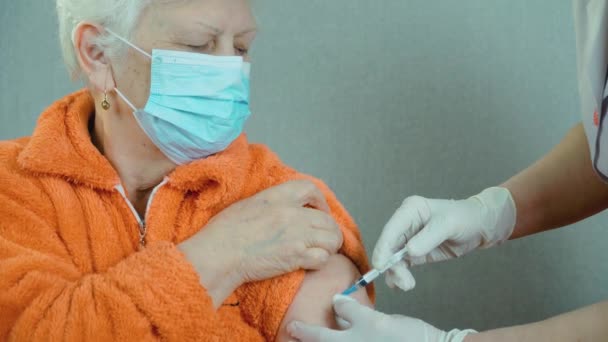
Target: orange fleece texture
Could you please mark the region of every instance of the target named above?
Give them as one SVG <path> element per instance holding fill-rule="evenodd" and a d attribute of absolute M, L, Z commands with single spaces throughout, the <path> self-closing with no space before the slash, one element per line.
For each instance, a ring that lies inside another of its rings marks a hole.
<path fill-rule="evenodd" d="M 273 341 L 283 318 L 306 273 L 299 271 L 264 281 L 242 285 L 216 312 L 206 291 L 199 283 L 199 275 L 175 246 L 204 228 L 209 219 L 233 203 L 288 180 L 313 179 L 286 167 L 266 146 L 249 144 L 243 135 L 224 152 L 178 168 L 168 176 L 169 182 L 158 191 L 147 213 L 147 246 L 139 250 L 138 222 L 116 188 L 121 181 L 110 164 L 91 143 L 88 124 L 94 105 L 88 91 L 82 90 L 58 101 L 42 114 L 32 137 L 0 142 L 0 341 L 157 341 Z M 318 180 L 314 180 L 325 193 L 333 215 L 344 233 L 344 245 L 340 252 L 350 258 L 363 274 L 369 269 L 361 238 L 354 222 L 329 189 Z"/>

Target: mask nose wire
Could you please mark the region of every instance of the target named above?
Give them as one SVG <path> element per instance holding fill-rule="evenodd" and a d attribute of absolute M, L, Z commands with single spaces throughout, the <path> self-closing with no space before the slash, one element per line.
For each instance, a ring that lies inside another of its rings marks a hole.
<path fill-rule="evenodd" d="M 117 34 L 108 28 L 104 28 L 105 30 L 106 31 L 124 43 L 131 47 L 145 56 L 151 59 L 152 59 L 152 56 L 147 52 L 132 43 L 126 39 Z M 128 106 L 132 108 L 133 111 L 137 111 L 137 109 L 133 104 L 118 88 L 119 87 L 115 87 L 115 89 L 114 89 L 118 95 Z"/>

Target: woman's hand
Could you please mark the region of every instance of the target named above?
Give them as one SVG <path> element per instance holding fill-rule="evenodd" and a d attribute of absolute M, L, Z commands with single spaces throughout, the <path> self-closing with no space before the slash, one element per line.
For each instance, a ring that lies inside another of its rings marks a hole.
<path fill-rule="evenodd" d="M 227 296 L 243 283 L 271 278 L 300 269 L 318 269 L 326 263 L 330 255 L 335 254 L 342 245 L 343 237 L 338 225 L 329 214 L 329 209 L 323 194 L 311 181 L 293 181 L 266 190 L 248 199 L 235 203 L 214 217 L 202 231 L 187 241 L 181 244 L 180 248 L 194 265 L 201 276 L 201 281 L 214 300 L 217 308 Z"/>

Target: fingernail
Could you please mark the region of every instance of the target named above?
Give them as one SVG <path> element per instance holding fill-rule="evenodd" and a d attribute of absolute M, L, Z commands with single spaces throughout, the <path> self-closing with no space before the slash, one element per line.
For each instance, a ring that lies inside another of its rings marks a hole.
<path fill-rule="evenodd" d="M 409 281 L 409 279 L 405 277 L 399 272 L 395 272 L 393 276 L 393 281 L 398 287 L 402 288 L 408 285 Z"/>
<path fill-rule="evenodd" d="M 409 281 L 400 280 L 397 284 L 398 287 L 403 291 L 408 291 L 414 288 L 415 286 L 415 282 Z"/>
<path fill-rule="evenodd" d="M 295 321 L 294 321 L 290 323 L 289 323 L 287 327 L 287 331 L 290 335 L 291 334 L 296 330 L 297 330 L 299 326 L 299 322 Z"/>
<path fill-rule="evenodd" d="M 336 323 L 341 330 L 346 330 L 350 328 L 351 326 L 351 324 L 349 322 L 338 316 L 335 316 Z"/>
<path fill-rule="evenodd" d="M 332 300 L 334 304 L 337 304 L 338 302 L 355 301 L 356 301 L 354 298 L 340 294 L 335 294 L 337 295 L 334 295 Z"/>

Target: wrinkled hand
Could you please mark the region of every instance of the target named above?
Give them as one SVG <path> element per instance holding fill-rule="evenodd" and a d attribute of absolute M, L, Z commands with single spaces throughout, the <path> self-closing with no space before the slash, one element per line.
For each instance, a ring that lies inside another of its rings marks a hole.
<path fill-rule="evenodd" d="M 375 268 L 382 268 L 393 254 L 402 249 L 407 244 L 409 253 L 405 260 L 392 268 L 386 274 L 387 285 L 392 288 L 396 286 L 405 291 L 412 289 L 416 283 L 407 266 L 410 266 L 456 258 L 478 248 L 488 248 L 504 241 L 511 236 L 516 220 L 516 211 L 514 202 L 509 190 L 502 188 L 490 188 L 477 195 L 465 200 L 446 200 L 428 199 L 416 196 L 407 198 L 386 225 L 376 245 L 373 255 L 372 262 Z"/>
<path fill-rule="evenodd" d="M 336 330 L 310 325 L 300 322 L 291 322 L 287 327 L 289 335 L 302 342 L 360 342 L 374 341 L 393 342 L 462 342 L 468 333 L 474 333 L 473 330 L 462 331 L 456 330 L 444 332 L 420 320 L 403 316 L 383 314 L 361 305 L 353 299 L 345 296 L 337 295 L 334 299 L 334 309 L 337 321 L 343 330 Z"/>
<path fill-rule="evenodd" d="M 189 240 L 183 243 L 180 247 L 201 273 L 208 273 L 201 276 L 204 285 L 212 286 L 215 278 L 224 276 L 235 279 L 233 286 L 238 286 L 243 283 L 267 279 L 299 269 L 319 269 L 326 263 L 330 255 L 335 254 L 343 244 L 343 237 L 338 225 L 329 213 L 329 208 L 323 193 L 310 181 L 292 181 L 266 190 L 252 197 L 234 204 L 214 217 L 203 230 Z"/>

